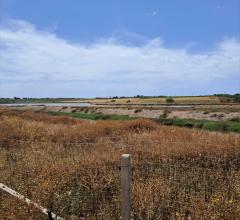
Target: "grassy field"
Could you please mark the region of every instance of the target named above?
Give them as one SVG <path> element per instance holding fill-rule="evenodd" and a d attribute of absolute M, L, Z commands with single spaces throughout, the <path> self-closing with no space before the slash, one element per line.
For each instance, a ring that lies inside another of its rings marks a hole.
<path fill-rule="evenodd" d="M 135 105 L 163 104 L 161 105 L 168 104 L 180 104 L 184 105 L 189 104 L 195 105 L 199 104 L 208 105 L 228 104 L 239 103 L 240 101 L 240 95 L 238 94 L 231 95 L 229 94 L 219 94 L 219 95 L 197 96 L 171 96 L 173 97 L 162 96 L 158 97 L 158 96 L 153 97 L 149 96 L 129 97 L 121 97 L 103 98 L 81 99 L 75 99 L 71 101 L 74 102 L 88 102 L 93 104 L 104 105 L 132 105 L 137 104 Z M 67 100 L 65 101 L 62 102 L 67 102 Z"/>
<path fill-rule="evenodd" d="M 167 97 L 158 97 L 156 98 L 123 98 L 113 99 L 115 98 L 109 99 L 95 99 L 73 100 L 73 102 L 88 102 L 94 104 L 113 104 L 111 105 L 118 104 L 166 104 Z M 221 103 L 219 97 L 213 96 L 199 96 L 191 97 L 185 96 L 187 97 L 172 97 L 174 101 L 175 104 L 219 104 Z"/>
<path fill-rule="evenodd" d="M 65 116 L 53 116 L 41 113 L 14 111 L 4 109 L 0 111 L 0 181 L 41 205 L 49 208 L 59 215 L 68 219 L 120 219 L 120 213 L 120 157 L 122 153 L 130 153 L 132 157 L 133 168 L 132 179 L 132 197 L 133 219 L 237 219 L 240 215 L 240 136 L 236 134 L 229 134 L 210 132 L 197 129 L 190 129 L 171 126 L 163 126 L 156 122 L 148 120 L 128 120 L 122 121 L 100 120 L 94 121 L 78 120 Z M 28 207 L 7 194 L 0 193 L 0 219 L 44 219 L 42 215 L 32 207 Z"/>
<path fill-rule="evenodd" d="M 129 120 L 134 118 L 131 118 L 127 115 L 106 115 L 94 113 L 72 113 L 58 112 L 54 112 L 52 111 L 47 113 L 54 116 L 69 116 L 78 119 L 98 120 Z"/>
<path fill-rule="evenodd" d="M 140 97 L 112 98 L 93 98 L 89 99 L 83 98 L 76 99 L 78 98 L 21 98 L 23 99 L 17 98 L 12 99 L 6 98 L 0 98 L 0 103 L 40 103 L 49 102 L 53 103 L 60 102 L 77 102 L 75 103 L 82 102 L 86 102 L 94 104 L 113 104 L 111 105 L 118 104 L 116 105 L 125 104 L 164 104 L 168 103 L 167 100 L 170 97 L 166 97 L 162 96 L 164 97 Z M 172 98 L 171 96 L 173 102 L 169 104 L 216 104 L 229 103 L 229 100 L 234 101 L 230 98 L 215 96 L 173 96 Z"/>

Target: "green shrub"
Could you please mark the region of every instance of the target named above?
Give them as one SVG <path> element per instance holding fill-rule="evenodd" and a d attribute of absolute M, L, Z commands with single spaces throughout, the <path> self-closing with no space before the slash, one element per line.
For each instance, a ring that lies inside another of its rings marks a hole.
<path fill-rule="evenodd" d="M 142 112 L 142 109 L 137 109 L 133 111 L 135 112 L 134 113 Z"/>
<path fill-rule="evenodd" d="M 168 110 L 164 110 L 163 113 L 158 117 L 161 118 L 166 119 L 168 115 Z"/>
<path fill-rule="evenodd" d="M 166 97 L 166 102 L 169 103 L 174 103 L 174 99 L 172 97 L 168 97 L 167 99 Z"/>
<path fill-rule="evenodd" d="M 234 117 L 230 119 L 230 121 L 235 122 L 240 122 L 240 117 Z"/>
<path fill-rule="evenodd" d="M 233 96 L 235 102 L 240 102 L 240 94 L 238 93 L 234 95 Z"/>
<path fill-rule="evenodd" d="M 196 122 L 198 123 L 195 123 L 193 127 L 196 128 L 201 128 L 199 129 L 203 128 L 204 124 L 205 123 L 200 122 Z"/>
<path fill-rule="evenodd" d="M 201 120 L 189 119 L 169 118 L 162 118 L 160 117 L 157 121 L 164 125 L 171 125 L 183 127 L 196 128 L 212 131 L 231 132 L 240 132 L 240 123 L 235 121 L 217 121 Z"/>
<path fill-rule="evenodd" d="M 158 120 L 161 124 L 166 125 L 173 125 L 174 121 L 174 119 L 173 119 L 159 118 Z"/>

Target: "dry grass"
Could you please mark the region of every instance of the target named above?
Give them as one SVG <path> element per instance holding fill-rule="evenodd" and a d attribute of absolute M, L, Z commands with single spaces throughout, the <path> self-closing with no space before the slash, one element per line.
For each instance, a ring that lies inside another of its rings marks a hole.
<path fill-rule="evenodd" d="M 160 97 L 158 98 L 129 98 L 109 99 L 93 99 L 75 100 L 71 101 L 74 102 L 87 102 L 95 104 L 113 104 L 111 105 L 118 104 L 145 104 L 149 103 L 162 104 L 166 104 L 166 97 Z M 218 97 L 212 96 L 200 96 L 198 97 L 173 97 L 174 100 L 176 104 L 200 104 L 220 104 L 220 100 Z"/>
<path fill-rule="evenodd" d="M 119 187 L 120 183 L 119 158 L 122 153 L 131 153 L 133 158 L 133 219 L 238 219 L 240 215 L 240 136 L 235 134 L 212 133 L 198 130 L 173 127 L 166 127 L 147 120 L 121 121 L 86 121 L 76 120 L 66 117 L 51 116 L 41 113 L 10 111 L 5 109 L 0 111 L 0 181 L 36 202 L 51 209 L 56 213 L 68 219 L 119 219 Z M 9 195 L 0 193 L 0 219 L 45 219 L 38 211 L 26 206 Z"/>

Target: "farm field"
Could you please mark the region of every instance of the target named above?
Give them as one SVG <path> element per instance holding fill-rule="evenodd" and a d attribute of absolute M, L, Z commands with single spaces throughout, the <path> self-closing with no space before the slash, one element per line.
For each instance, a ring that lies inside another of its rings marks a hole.
<path fill-rule="evenodd" d="M 58 116 L 52 116 L 44 112 L 22 111 L 6 108 L 0 108 L 0 178 L 3 183 L 64 218 L 69 219 L 120 219 L 120 155 L 129 152 L 132 156 L 132 219 L 239 219 L 240 212 L 240 135 L 233 133 L 211 132 L 202 130 L 160 125 L 159 123 L 145 119 L 121 120 L 114 121 L 110 120 L 77 120 L 66 115 Z M 45 219 L 40 213 L 32 207 L 28 207 L 23 203 L 4 193 L 0 193 L 0 219 Z"/>
<path fill-rule="evenodd" d="M 151 98 L 114 98 L 86 99 L 80 99 L 72 100 L 72 102 L 88 102 L 94 104 L 113 104 L 111 105 L 118 104 L 166 104 L 166 101 L 167 97 L 155 97 Z M 171 97 L 174 99 L 174 103 L 177 104 L 219 104 L 221 103 L 219 97 L 211 96 L 203 96 L 195 97 L 186 96 L 184 97 Z"/>
<path fill-rule="evenodd" d="M 59 100 L 62 102 L 86 102 L 97 105 L 154 105 L 162 105 L 166 104 L 183 105 L 201 105 L 199 104 L 206 105 L 217 105 L 222 104 L 239 103 L 239 94 L 232 95 L 226 94 L 217 94 L 219 95 L 197 96 L 174 96 L 170 97 L 164 96 L 147 96 L 125 97 L 121 97 L 101 98 L 81 99 L 77 99 Z"/>

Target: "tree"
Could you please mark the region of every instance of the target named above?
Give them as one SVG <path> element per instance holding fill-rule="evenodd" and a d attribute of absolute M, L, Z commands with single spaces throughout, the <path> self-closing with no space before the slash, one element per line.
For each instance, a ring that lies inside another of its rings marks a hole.
<path fill-rule="evenodd" d="M 166 97 L 166 102 L 169 103 L 174 103 L 174 99 L 172 97 L 168 97 L 167 99 Z"/>

